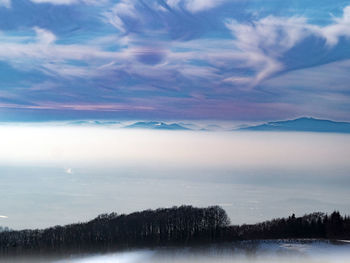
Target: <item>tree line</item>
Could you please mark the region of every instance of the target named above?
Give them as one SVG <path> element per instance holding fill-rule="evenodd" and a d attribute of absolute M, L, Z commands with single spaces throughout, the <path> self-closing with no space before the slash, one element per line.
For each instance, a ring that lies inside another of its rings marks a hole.
<path fill-rule="evenodd" d="M 280 218 L 252 225 L 232 226 L 227 228 L 232 228 L 231 232 L 231 236 L 234 236 L 238 239 L 244 240 L 265 239 L 325 239 L 336 240 L 343 239 L 350 240 L 350 217 L 346 216 L 341 216 L 339 212 L 336 211 L 329 215 L 322 213 L 311 213 L 297 218 L 294 214 L 286 218 Z"/>
<path fill-rule="evenodd" d="M 282 218 L 251 225 L 230 225 L 230 221 L 224 209 L 218 206 L 203 208 L 197 208 L 190 206 L 181 206 L 179 207 L 165 208 L 119 215 L 115 213 L 103 214 L 88 222 L 61 226 L 57 226 L 41 230 L 4 231 L 0 233 L 0 251 L 2 255 L 29 253 L 64 253 L 71 252 L 78 253 L 100 251 L 107 251 L 132 248 L 167 246 L 181 246 L 235 241 L 242 240 L 267 239 L 302 238 L 341 239 L 350 239 L 350 217 L 341 216 L 339 212 L 334 212 L 330 215 L 319 213 L 310 214 L 300 217 L 291 216 L 287 218 Z"/>

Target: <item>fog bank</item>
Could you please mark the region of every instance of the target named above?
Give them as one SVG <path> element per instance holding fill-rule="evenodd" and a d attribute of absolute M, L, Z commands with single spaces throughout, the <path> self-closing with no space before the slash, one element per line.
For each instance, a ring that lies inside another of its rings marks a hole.
<path fill-rule="evenodd" d="M 338 134 L 296 133 L 169 131 L 135 130 L 87 127 L 23 126 L 5 125 L 0 128 L 0 201 L 0 225 L 16 229 L 39 228 L 90 220 L 99 214 L 113 212 L 124 213 L 183 204 L 205 207 L 211 205 L 221 205 L 227 212 L 233 224 L 254 223 L 278 217 L 285 217 L 294 213 L 300 215 L 317 211 L 330 212 L 336 209 L 345 214 L 350 214 L 350 194 L 348 190 L 350 186 L 350 164 L 348 160 L 350 155 L 350 135 Z"/>

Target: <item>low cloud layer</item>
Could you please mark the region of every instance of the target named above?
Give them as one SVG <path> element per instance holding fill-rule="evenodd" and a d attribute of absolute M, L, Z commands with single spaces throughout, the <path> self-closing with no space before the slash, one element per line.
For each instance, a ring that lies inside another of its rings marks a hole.
<path fill-rule="evenodd" d="M 301 133 L 261 133 L 229 132 L 163 131 L 129 130 L 85 127 L 50 127 L 2 126 L 0 133 L 0 141 L 2 146 L 0 150 L 0 164 L 21 166 L 26 165 L 49 165 L 67 167 L 64 171 L 68 174 L 73 174 L 73 167 L 92 166 L 116 167 L 134 164 L 146 165 L 190 167 L 207 169 L 212 168 L 228 169 L 245 167 L 256 168 L 262 167 L 277 168 L 320 169 L 349 168 L 348 160 L 350 145 L 350 139 L 349 135 Z"/>
<path fill-rule="evenodd" d="M 16 229 L 49 227 L 53 225 L 87 221 L 102 213 L 110 212 L 127 213 L 144 209 L 186 204 L 198 206 L 223 205 L 234 223 L 252 223 L 278 217 L 317 211 L 331 212 L 336 209 L 348 214 L 350 197 L 348 189 L 350 184 L 349 174 L 350 136 L 345 134 L 281 133 L 178 131 L 142 130 L 119 129 L 110 127 L 72 127 L 38 124 L 34 125 L 2 125 L 0 131 L 0 164 L 1 184 L 0 199 L 4 201 L 0 212 L 10 218 L 3 217 L 3 225 Z"/>

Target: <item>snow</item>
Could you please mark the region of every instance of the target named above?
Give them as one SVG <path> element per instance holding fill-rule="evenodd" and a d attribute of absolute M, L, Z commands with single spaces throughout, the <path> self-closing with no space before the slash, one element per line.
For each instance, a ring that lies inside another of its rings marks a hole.
<path fill-rule="evenodd" d="M 108 254 L 74 257 L 67 255 L 66 259 L 36 259 L 30 260 L 27 258 L 16 260 L 12 259 L 8 261 L 1 259 L 1 263 L 94 263 L 350 263 L 350 242 L 347 240 L 329 241 L 325 240 L 264 240 L 262 241 L 253 241 L 235 242 L 223 245 L 214 245 L 203 247 L 167 248 L 148 250 L 138 250 Z"/>
<path fill-rule="evenodd" d="M 177 249 L 166 249 L 138 251 L 91 257 L 76 259 L 71 261 L 67 260 L 56 262 L 57 263 L 152 263 L 165 263 L 169 262 L 174 263 L 350 263 L 350 245 L 349 241 L 342 241 L 336 242 L 317 240 L 266 240 L 264 241 L 253 241 L 237 242 L 223 246 L 221 245 L 207 247 L 204 249 L 195 248 Z"/>

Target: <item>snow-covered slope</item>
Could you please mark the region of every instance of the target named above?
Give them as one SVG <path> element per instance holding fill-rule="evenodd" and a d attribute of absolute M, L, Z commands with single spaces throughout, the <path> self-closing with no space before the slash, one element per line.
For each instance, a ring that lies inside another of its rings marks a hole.
<path fill-rule="evenodd" d="M 240 242 L 224 245 L 215 245 L 203 248 L 169 249 L 147 250 L 88 257 L 69 260 L 58 261 L 55 263 L 150 263 L 166 263 L 170 262 L 175 263 L 350 263 L 350 244 L 345 242 L 339 242 L 333 243 L 328 241 L 312 240 L 286 240 L 270 241 L 252 241 Z"/>

